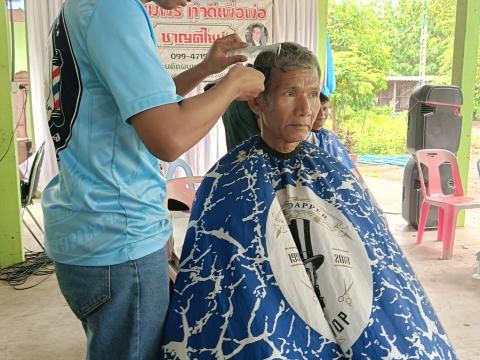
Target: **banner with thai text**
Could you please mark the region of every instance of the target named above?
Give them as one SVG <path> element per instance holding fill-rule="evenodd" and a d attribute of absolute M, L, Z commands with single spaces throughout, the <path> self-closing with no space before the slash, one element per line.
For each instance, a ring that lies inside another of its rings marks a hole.
<path fill-rule="evenodd" d="M 215 40 L 229 34 L 236 33 L 251 46 L 272 44 L 273 14 L 273 0 L 194 0 L 185 7 L 180 7 L 170 10 L 165 10 L 151 3 L 146 4 L 146 8 L 151 18 L 157 39 L 160 57 L 167 70 L 174 76 L 196 65 L 206 57 L 209 49 Z M 217 79 L 225 74 L 221 73 L 211 77 L 208 81 Z"/>

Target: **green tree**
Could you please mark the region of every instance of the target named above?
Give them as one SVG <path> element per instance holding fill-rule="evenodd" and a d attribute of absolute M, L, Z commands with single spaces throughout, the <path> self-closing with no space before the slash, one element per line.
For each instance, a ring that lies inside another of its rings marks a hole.
<path fill-rule="evenodd" d="M 429 34 L 427 50 L 427 62 L 430 75 L 431 74 L 448 77 L 450 82 L 453 54 L 453 45 L 455 28 L 456 6 L 456 0 L 430 0 L 428 4 L 428 12 Z"/>
<path fill-rule="evenodd" d="M 338 4 L 330 2 L 329 31 L 334 56 L 337 90 L 332 98 L 337 120 L 346 121 L 354 116 L 356 112 L 368 110 L 375 106 L 377 94 L 386 87 L 385 76 L 389 73 L 391 66 L 391 52 L 387 39 L 389 35 L 383 29 L 384 20 L 377 7 L 372 4 L 365 4 L 352 0 L 347 0 Z"/>
<path fill-rule="evenodd" d="M 385 20 L 385 27 L 391 35 L 387 41 L 392 50 L 392 71 L 390 75 L 419 75 L 421 33 L 424 5 L 424 0 L 397 0 L 388 2 L 384 6 L 386 15 Z M 426 75 L 447 75 L 451 70 L 451 62 L 453 51 L 453 38 L 454 32 L 456 0 L 428 0 L 426 9 L 427 15 L 427 48 Z"/>
<path fill-rule="evenodd" d="M 356 0 L 337 0 L 330 2 L 328 29 L 331 39 L 336 71 L 337 89 L 332 98 L 333 105 L 337 112 L 337 118 L 342 121 L 360 117 L 356 114 L 373 109 L 378 94 L 386 85 L 385 76 L 390 75 L 419 75 L 420 45 L 424 0 L 373 0 L 369 2 Z M 427 44 L 426 74 L 440 76 L 442 83 L 448 84 L 451 80 L 451 76 L 457 0 L 427 0 L 427 27 L 428 31 Z M 475 93 L 474 110 L 479 118 L 480 110 L 480 51 L 479 53 Z"/>
<path fill-rule="evenodd" d="M 385 30 L 389 35 L 387 39 L 387 43 L 392 50 L 392 68 L 389 75 L 419 75 L 420 42 L 422 22 L 422 0 L 398 0 L 396 3 L 388 2 L 384 4 L 384 13 L 385 11 L 384 26 Z"/>
<path fill-rule="evenodd" d="M 451 78 L 453 55 L 453 47 L 455 32 L 456 10 L 456 0 L 429 0 L 429 37 L 427 61 L 433 74 L 440 75 L 445 83 L 450 83 Z M 477 66 L 474 101 L 474 116 L 480 118 L 480 50 L 477 55 Z"/>

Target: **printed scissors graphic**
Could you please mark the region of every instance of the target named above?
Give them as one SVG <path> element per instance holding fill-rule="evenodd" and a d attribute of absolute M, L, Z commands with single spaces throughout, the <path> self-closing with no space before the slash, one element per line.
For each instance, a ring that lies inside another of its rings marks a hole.
<path fill-rule="evenodd" d="M 353 285 L 353 280 L 352 282 L 347 289 L 346 282 L 346 281 L 344 278 L 344 286 L 345 290 L 344 294 L 338 297 L 338 301 L 340 302 L 344 302 L 344 301 L 349 305 L 351 305 L 352 301 L 348 293 L 349 289 L 350 290 Z"/>

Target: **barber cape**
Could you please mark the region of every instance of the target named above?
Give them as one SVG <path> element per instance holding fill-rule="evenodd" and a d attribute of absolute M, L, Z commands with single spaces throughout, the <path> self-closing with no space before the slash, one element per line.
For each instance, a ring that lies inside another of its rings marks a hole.
<path fill-rule="evenodd" d="M 351 172 L 324 151 L 303 141 L 293 153 L 283 156 L 268 148 L 259 137 L 254 137 L 233 150 L 219 161 L 206 176 L 197 192 L 181 257 L 179 271 L 165 326 L 163 349 L 165 359 L 443 359 L 456 359 L 456 355 L 421 286 L 396 242 L 381 220 L 378 210 Z"/>

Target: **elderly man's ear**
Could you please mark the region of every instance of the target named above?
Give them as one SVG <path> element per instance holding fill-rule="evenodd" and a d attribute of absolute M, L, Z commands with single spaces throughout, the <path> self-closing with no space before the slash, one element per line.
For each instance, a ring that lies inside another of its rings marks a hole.
<path fill-rule="evenodd" d="M 258 96 L 259 97 L 249 99 L 248 102 L 248 104 L 253 113 L 255 113 L 258 118 L 263 111 L 264 101 L 263 93 Z"/>

